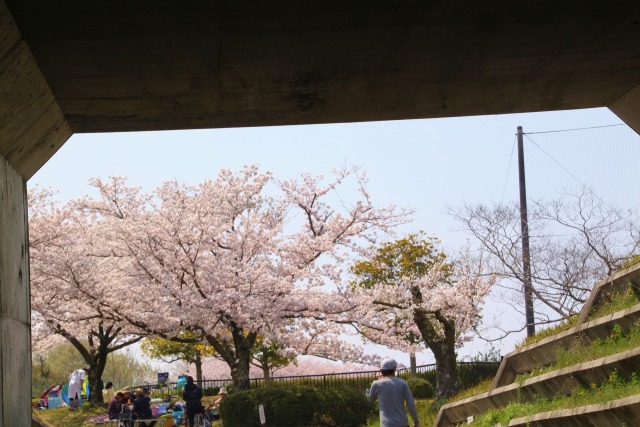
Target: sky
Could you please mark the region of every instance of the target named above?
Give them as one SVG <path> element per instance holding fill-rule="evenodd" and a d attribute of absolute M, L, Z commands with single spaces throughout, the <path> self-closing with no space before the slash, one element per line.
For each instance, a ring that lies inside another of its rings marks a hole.
<path fill-rule="evenodd" d="M 415 208 L 414 222 L 399 229 L 401 233 L 424 231 L 439 238 L 447 250 L 463 246 L 469 237 L 456 229 L 456 223 L 444 212 L 446 206 L 458 206 L 464 203 L 483 203 L 518 200 L 517 164 L 513 150 L 517 126 L 522 126 L 525 133 L 621 124 L 621 120 L 606 108 L 568 111 L 436 119 L 318 125 L 126 133 L 76 134 L 27 182 L 29 187 L 36 185 L 53 188 L 62 202 L 89 194 L 88 180 L 94 177 L 127 176 L 130 184 L 150 191 L 166 180 L 175 179 L 191 184 L 215 178 L 222 167 L 237 170 L 248 164 L 258 164 L 279 179 L 292 178 L 303 172 L 327 175 L 332 168 L 359 165 L 365 169 L 369 178 L 368 190 L 375 204 Z M 474 341 L 459 351 L 460 356 L 475 354 L 485 349 L 485 343 Z M 503 354 L 512 350 L 514 343 L 523 337 L 515 336 L 497 344 Z M 418 355 L 418 363 L 431 363 L 432 359 L 428 351 Z M 408 365 L 408 356 L 376 349 L 397 358 Z M 530 149 L 525 139 L 525 152 Z M 612 149 L 606 152 L 615 155 Z"/>

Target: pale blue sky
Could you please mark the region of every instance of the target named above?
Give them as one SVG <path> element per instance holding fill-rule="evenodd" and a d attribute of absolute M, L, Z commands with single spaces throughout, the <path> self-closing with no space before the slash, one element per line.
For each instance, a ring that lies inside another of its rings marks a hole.
<path fill-rule="evenodd" d="M 440 119 L 322 125 L 227 129 L 74 135 L 59 151 L 27 184 L 56 188 L 62 200 L 79 197 L 88 192 L 87 182 L 90 177 L 127 176 L 130 184 L 151 190 L 165 180 L 174 178 L 191 184 L 215 177 L 220 168 L 238 169 L 247 164 L 257 163 L 280 179 L 293 177 L 301 172 L 328 173 L 330 169 L 344 165 L 361 165 L 367 170 L 370 181 L 368 189 L 375 203 L 412 207 L 417 209 L 414 223 L 403 228 L 403 232 L 422 230 L 439 237 L 447 247 L 459 247 L 468 237 L 453 230 L 455 225 L 443 212 L 444 205 L 458 205 L 464 202 L 490 202 L 504 200 L 518 200 L 517 168 L 512 150 L 517 126 L 523 126 L 525 132 L 532 132 L 620 124 L 621 120 L 606 108 L 570 111 Z M 471 354 L 484 346 L 475 342 L 460 353 Z M 503 343 L 503 354 L 513 348 L 513 340 Z M 419 355 L 419 363 L 430 360 L 429 355 Z M 402 356 L 398 356 L 403 363 L 409 363 Z"/>

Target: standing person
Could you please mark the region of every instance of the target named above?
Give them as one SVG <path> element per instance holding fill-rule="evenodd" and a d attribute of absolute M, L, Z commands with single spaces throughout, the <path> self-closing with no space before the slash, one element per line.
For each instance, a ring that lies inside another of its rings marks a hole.
<path fill-rule="evenodd" d="M 105 387 L 102 391 L 103 401 L 105 403 L 110 403 L 113 399 L 115 395 L 115 393 L 113 389 L 113 383 L 109 381 L 109 382 L 106 383 Z"/>
<path fill-rule="evenodd" d="M 69 385 L 68 390 L 69 406 L 70 406 L 69 410 L 72 411 L 80 407 L 82 398 L 82 385 L 86 375 L 85 369 L 77 369 L 69 375 Z"/>
<path fill-rule="evenodd" d="M 194 382 L 194 377 L 188 376 L 186 380 L 186 384 L 184 388 L 183 394 L 183 398 L 185 402 L 186 406 L 186 413 L 189 427 L 194 427 L 194 418 L 196 414 L 202 412 L 203 408 L 201 403 L 202 395 L 203 397 L 202 391 Z"/>
<path fill-rule="evenodd" d="M 405 408 L 405 401 L 410 414 L 414 421 L 414 427 L 419 427 L 419 422 L 415 402 L 407 383 L 403 380 L 395 376 L 397 363 L 393 358 L 386 358 L 381 363 L 380 369 L 381 375 L 379 379 L 373 382 L 368 393 L 368 398 L 372 403 L 377 399 L 379 404 L 380 422 L 380 427 L 408 427 L 409 423 Z"/>

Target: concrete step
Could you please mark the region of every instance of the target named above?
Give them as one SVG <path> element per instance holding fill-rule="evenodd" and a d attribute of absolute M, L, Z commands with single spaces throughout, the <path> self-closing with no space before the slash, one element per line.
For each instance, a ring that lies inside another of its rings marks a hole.
<path fill-rule="evenodd" d="M 522 426 L 533 427 L 619 427 L 625 425 L 630 427 L 637 426 L 640 419 L 640 395 L 635 395 L 608 402 L 540 413 L 531 416 L 514 419 L 507 425 L 510 427 Z"/>
<path fill-rule="evenodd" d="M 441 408 L 434 426 L 439 427 L 445 427 L 454 426 L 467 420 L 469 416 L 478 416 L 490 410 L 503 408 L 514 402 L 532 402 L 541 397 L 550 397 L 569 394 L 579 385 L 588 387 L 594 384 L 599 385 L 608 379 L 611 373 L 616 370 L 622 378 L 630 378 L 640 364 L 640 348 L 635 348 L 623 352 L 552 371 L 520 382 L 512 383 L 472 397 L 445 405 Z"/>
<path fill-rule="evenodd" d="M 555 362 L 556 355 L 559 349 L 569 349 L 577 340 L 582 340 L 586 343 L 598 339 L 603 339 L 609 336 L 616 325 L 620 326 L 624 332 L 628 332 L 634 324 L 640 321 L 640 303 L 624 310 L 582 323 L 555 335 L 543 339 L 537 342 L 515 350 L 504 357 L 492 385 L 492 389 L 512 383 L 517 375 L 527 373 Z"/>

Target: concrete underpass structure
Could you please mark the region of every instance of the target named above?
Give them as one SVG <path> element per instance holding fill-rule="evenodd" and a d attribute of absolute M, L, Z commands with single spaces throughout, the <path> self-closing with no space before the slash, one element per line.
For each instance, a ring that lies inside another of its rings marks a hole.
<path fill-rule="evenodd" d="M 31 368 L 26 182 L 74 133 L 136 131 L 303 124 L 427 118 L 608 107 L 635 131 L 640 133 L 640 1 L 512 1 L 454 2 L 443 0 L 330 0 L 314 1 L 216 0 L 94 1 L 78 0 L 0 0 L 0 427 L 26 426 L 30 424 Z"/>

